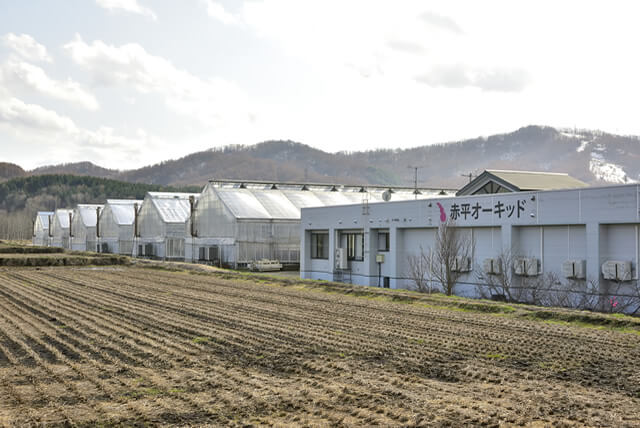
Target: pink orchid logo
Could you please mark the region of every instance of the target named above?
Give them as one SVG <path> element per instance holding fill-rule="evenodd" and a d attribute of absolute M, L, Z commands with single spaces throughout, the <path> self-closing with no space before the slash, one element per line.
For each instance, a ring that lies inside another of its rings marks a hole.
<path fill-rule="evenodd" d="M 447 217 L 443 206 L 438 202 L 437 203 L 438 208 L 439 206 L 440 214 L 440 220 L 441 222 L 445 222 Z"/>

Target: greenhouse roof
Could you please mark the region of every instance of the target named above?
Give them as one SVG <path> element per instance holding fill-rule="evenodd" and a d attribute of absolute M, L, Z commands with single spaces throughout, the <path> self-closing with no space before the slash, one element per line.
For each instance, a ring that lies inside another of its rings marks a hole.
<path fill-rule="evenodd" d="M 218 183 L 210 182 L 208 188 L 212 189 L 234 217 L 238 219 L 293 220 L 299 220 L 301 208 L 337 205 L 359 204 L 365 201 L 372 202 L 379 202 L 383 200 L 382 194 L 389 191 L 393 200 L 415 199 L 414 189 L 375 187 L 369 187 L 365 190 L 361 187 L 345 187 L 310 185 L 302 187 L 288 183 L 280 184 L 242 183 Z M 437 196 L 440 191 L 423 189 L 417 196 L 421 199 Z"/>
<path fill-rule="evenodd" d="M 74 212 L 73 211 L 72 209 L 57 209 L 55 212 L 55 216 L 59 219 L 58 221 L 62 228 L 69 228 L 69 214 Z"/>
<path fill-rule="evenodd" d="M 47 229 L 49 226 L 49 217 L 54 215 L 56 213 L 52 212 L 44 211 L 40 211 L 37 213 L 37 217 L 39 218 L 43 228 Z"/>
<path fill-rule="evenodd" d="M 107 204 L 112 212 L 115 223 L 119 225 L 132 225 L 135 219 L 134 204 L 138 204 L 140 207 L 143 201 L 139 200 L 125 200 L 127 199 L 119 200 L 111 199 L 107 200 Z"/>
<path fill-rule="evenodd" d="M 75 211 L 80 215 L 80 219 L 85 227 L 95 227 L 97 222 L 97 214 L 96 209 L 98 208 L 102 209 L 104 205 L 92 204 L 78 204 Z"/>
<path fill-rule="evenodd" d="M 158 211 L 161 218 L 165 223 L 184 223 L 189 219 L 190 211 L 189 198 L 192 196 L 195 200 L 199 200 L 200 194 L 180 193 L 152 192 L 148 192 L 147 194 Z"/>

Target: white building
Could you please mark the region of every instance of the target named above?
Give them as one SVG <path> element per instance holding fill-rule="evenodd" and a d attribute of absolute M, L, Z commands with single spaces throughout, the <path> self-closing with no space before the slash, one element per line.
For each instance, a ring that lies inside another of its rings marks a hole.
<path fill-rule="evenodd" d="M 137 244 L 134 255 L 152 258 L 172 260 L 185 260 L 185 245 L 191 242 L 190 218 L 192 210 L 191 205 L 196 203 L 200 196 L 200 194 L 152 192 L 148 192 L 141 206 L 137 220 L 138 237 L 136 237 Z"/>
<path fill-rule="evenodd" d="M 54 214 L 51 222 L 50 220 L 51 236 L 51 246 L 56 247 L 60 247 L 70 249 L 70 226 L 73 213 L 73 209 L 56 209 Z"/>
<path fill-rule="evenodd" d="M 409 272 L 409 257 L 434 251 L 437 228 L 449 219 L 453 220 L 460 234 L 468 236 L 474 243 L 469 262 L 458 281 L 455 292 L 460 295 L 476 296 L 484 285 L 478 278 L 491 272 L 492 261 L 502 260 L 507 253 L 512 255 L 514 265 L 507 267 L 515 282 L 524 284 L 532 278 L 552 273 L 558 280 L 554 286 L 566 287 L 570 284 L 597 284 L 601 294 L 615 285 L 625 284 L 632 288 L 638 285 L 640 206 L 640 184 L 618 186 L 477 195 L 369 204 L 366 213 L 360 205 L 302 209 L 301 277 L 314 279 L 347 280 L 357 284 L 411 289 L 414 283 Z"/>
<path fill-rule="evenodd" d="M 132 255 L 134 247 L 134 232 L 135 211 L 136 207 L 141 208 L 143 200 L 131 200 L 109 199 L 104 206 L 100 216 L 99 225 L 99 239 L 100 252 L 128 255 Z"/>
<path fill-rule="evenodd" d="M 34 223 L 32 243 L 37 246 L 50 246 L 51 237 L 49 235 L 49 221 L 54 216 L 54 212 L 39 211 L 36 216 Z"/>
<path fill-rule="evenodd" d="M 71 249 L 78 251 L 89 251 L 98 252 L 98 244 L 97 240 L 96 227 L 100 213 L 104 205 L 92 204 L 78 204 L 73 213 L 73 219 L 71 225 Z"/>
<path fill-rule="evenodd" d="M 438 189 L 422 189 L 416 194 L 413 189 L 402 188 L 350 186 L 318 184 L 261 182 L 255 181 L 234 182 L 211 180 L 204 189 L 195 210 L 195 236 L 191 245 L 187 244 L 186 260 L 201 261 L 236 267 L 244 267 L 255 261 L 263 259 L 277 260 L 284 265 L 298 265 L 300 248 L 300 212 L 302 208 L 380 201 L 384 198 L 396 200 L 422 198 L 442 192 L 452 194 L 452 192 Z"/>

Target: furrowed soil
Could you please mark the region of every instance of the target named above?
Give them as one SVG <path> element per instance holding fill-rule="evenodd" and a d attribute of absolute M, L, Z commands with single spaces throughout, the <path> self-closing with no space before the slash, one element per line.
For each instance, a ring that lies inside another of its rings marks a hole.
<path fill-rule="evenodd" d="M 640 335 L 634 330 L 597 329 L 514 317 L 503 313 L 487 313 L 362 297 L 274 282 L 259 276 L 252 279 L 128 267 L 64 268 L 5 268 L 0 270 L 0 426 L 168 425 L 389 426 L 640 426 Z"/>

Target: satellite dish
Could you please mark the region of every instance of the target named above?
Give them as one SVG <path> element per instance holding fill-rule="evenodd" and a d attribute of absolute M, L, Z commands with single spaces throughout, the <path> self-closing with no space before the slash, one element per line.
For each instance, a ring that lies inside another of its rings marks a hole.
<path fill-rule="evenodd" d="M 382 192 L 382 199 L 386 202 L 388 202 L 391 198 L 392 195 L 390 191 L 389 190 Z"/>

